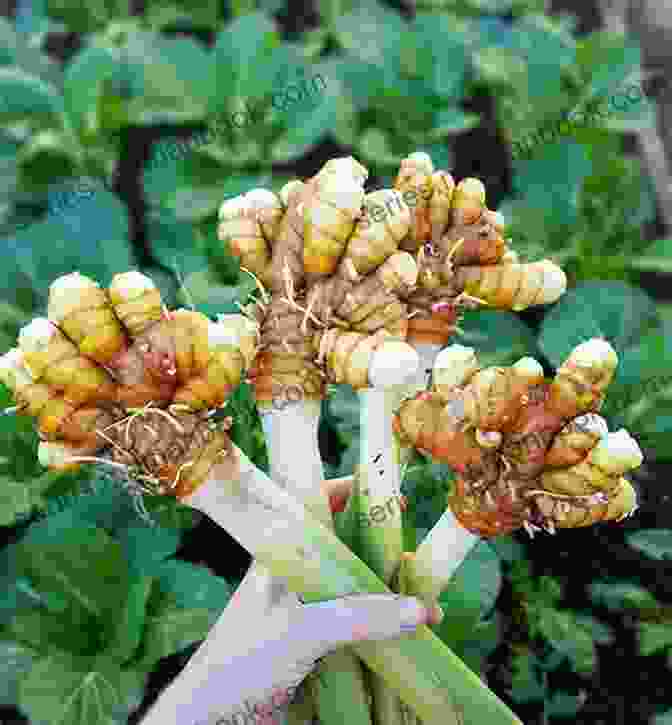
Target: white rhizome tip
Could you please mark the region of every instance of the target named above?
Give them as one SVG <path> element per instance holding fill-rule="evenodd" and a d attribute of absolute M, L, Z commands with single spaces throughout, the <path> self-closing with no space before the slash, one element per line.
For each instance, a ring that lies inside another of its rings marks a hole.
<path fill-rule="evenodd" d="M 13 348 L 0 357 L 0 381 L 6 385 L 13 393 L 23 387 L 32 383 L 33 379 L 29 370 L 25 367 L 25 363 L 22 352 L 17 348 Z"/>
<path fill-rule="evenodd" d="M 607 340 L 600 338 L 593 338 L 576 346 L 570 354 L 569 362 L 579 367 L 606 367 L 612 371 L 616 369 L 618 362 L 618 357 L 614 349 Z"/>
<path fill-rule="evenodd" d="M 534 380 L 543 381 L 544 377 L 544 373 L 542 365 L 535 359 L 532 357 L 528 356 L 520 359 L 512 366 L 518 375 L 527 379 Z"/>
<path fill-rule="evenodd" d="M 453 344 L 440 351 L 436 357 L 433 370 L 433 384 L 439 392 L 447 391 L 457 386 L 463 385 L 479 368 L 477 357 L 474 348 L 463 346 L 459 344 Z"/>
<path fill-rule="evenodd" d="M 46 318 L 39 317 L 34 319 L 28 324 L 21 328 L 18 338 L 18 344 L 21 350 L 25 353 L 32 353 L 39 352 L 45 349 L 58 331 L 55 325 Z"/>
<path fill-rule="evenodd" d="M 100 291 L 100 284 L 78 272 L 74 272 L 57 278 L 50 286 L 48 308 L 48 317 L 58 323 L 68 316 L 71 312 L 77 309 L 81 303 L 81 296 L 88 293 Z"/>
<path fill-rule="evenodd" d="M 130 301 L 156 289 L 154 282 L 147 276 L 137 271 L 134 270 L 123 273 L 116 274 L 113 278 L 109 288 L 110 294 L 117 296 L 126 301 Z"/>
<path fill-rule="evenodd" d="M 615 432 L 611 432 L 604 436 L 592 450 L 589 455 L 591 462 L 606 472 L 613 475 L 621 475 L 625 472 L 639 467 L 643 461 L 643 454 L 638 444 L 624 428 Z"/>
<path fill-rule="evenodd" d="M 556 264 L 547 259 L 544 263 L 544 281 L 543 285 L 544 291 L 544 301 L 546 305 L 557 301 L 567 291 L 567 278 L 565 272 Z"/>
<path fill-rule="evenodd" d="M 414 348 L 404 342 L 396 340 L 389 340 L 374 351 L 369 365 L 368 376 L 371 386 L 383 388 L 405 383 L 408 379 L 415 375 L 419 367 L 419 357 Z"/>

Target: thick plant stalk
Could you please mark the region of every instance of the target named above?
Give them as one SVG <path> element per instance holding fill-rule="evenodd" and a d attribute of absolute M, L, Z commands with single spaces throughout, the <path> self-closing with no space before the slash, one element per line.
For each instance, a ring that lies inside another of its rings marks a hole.
<path fill-rule="evenodd" d="M 360 464 L 358 468 L 359 486 L 363 502 L 370 513 L 371 522 L 359 530 L 364 562 L 389 586 L 399 565 L 403 548 L 401 516 L 398 507 L 386 508 L 392 500 L 397 500 L 400 493 L 399 469 L 395 458 L 395 445 L 392 420 L 396 404 L 395 388 L 416 375 L 419 361 L 417 354 L 407 343 L 398 342 L 396 348 L 392 345 L 376 354 L 368 376 L 375 382 L 373 386 L 359 391 L 360 411 Z M 398 695 L 380 678 L 372 674 L 371 681 L 374 700 L 374 720 L 381 725 L 391 725 L 404 723 Z"/>
<path fill-rule="evenodd" d="M 327 497 L 321 486 L 324 473 L 318 446 L 317 433 L 321 406 L 319 401 L 303 400 L 289 405 L 281 410 L 270 409 L 262 410 L 261 417 L 268 450 L 271 477 L 289 493 L 298 499 L 326 527 L 333 530 L 333 521 Z M 365 688 L 362 669 L 358 659 L 349 648 L 342 648 L 324 658 L 319 665 L 319 676 L 311 689 L 322 723 L 335 722 L 370 723 L 369 705 Z M 274 606 L 278 597 L 288 592 L 286 582 L 273 577 L 266 590 L 275 597 L 268 606 Z M 265 570 L 270 581 L 271 576 L 263 566 L 255 562 L 250 571 Z M 335 697 L 336 693 L 348 691 L 349 698 Z"/>
<path fill-rule="evenodd" d="M 285 577 L 292 589 L 301 595 L 305 601 L 320 601 L 353 593 L 389 593 L 389 589 L 334 534 L 312 517 L 304 507 L 253 465 L 245 455 L 233 446 L 233 452 L 239 463 L 239 473 L 226 466 L 215 466 L 205 480 L 192 491 L 186 490 L 181 502 L 203 511 L 225 529 L 277 576 Z M 415 633 L 393 641 L 360 643 L 352 646 L 359 656 L 392 687 L 396 688 L 404 699 L 428 725 L 440 725 L 445 722 L 446 707 L 458 709 L 467 722 L 520 723 L 519 719 L 424 625 Z"/>

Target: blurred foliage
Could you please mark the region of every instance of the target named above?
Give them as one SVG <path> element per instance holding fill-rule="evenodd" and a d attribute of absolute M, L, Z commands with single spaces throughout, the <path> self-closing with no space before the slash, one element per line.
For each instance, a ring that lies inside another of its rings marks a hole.
<path fill-rule="evenodd" d="M 654 192 L 638 160 L 623 152 L 623 135 L 652 124 L 654 103 L 650 93 L 620 111 L 609 100 L 633 84 L 643 87 L 639 49 L 627 38 L 600 31 L 578 38 L 573 17 L 544 15 L 544 0 L 421 0 L 405 15 L 382 1 L 325 0 L 290 30 L 291 6 L 283 0 L 147 0 L 138 14 L 127 0 L 37 0 L 19 7 L 15 26 L 0 18 L 0 230 L 6 249 L 0 274 L 0 354 L 14 345 L 19 328 L 44 309 L 49 283 L 75 268 L 107 285 L 113 273 L 136 267 L 155 279 L 167 304 L 193 307 L 209 315 L 235 311 L 254 297 L 256 286 L 216 234 L 216 213 L 223 200 L 260 185 L 277 191 L 289 179 L 314 173 L 329 156 L 354 154 L 370 170 L 371 188 L 391 185 L 401 159 L 416 149 L 429 152 L 437 168 L 454 169 L 461 143 L 499 142 L 511 165 L 484 156 L 466 173 L 482 177 L 508 223 L 507 235 L 524 260 L 552 257 L 567 271 L 572 289 L 534 325 L 509 312 L 467 313 L 455 341 L 476 348 L 483 365 L 507 365 L 528 354 L 543 361 L 548 372 L 559 365 L 577 343 L 594 336 L 610 340 L 621 362 L 602 411 L 612 430 L 625 425 L 645 448 L 647 458 L 669 460 L 672 446 L 671 314 L 638 287 L 641 272 L 672 273 L 672 240 L 646 241 L 641 230 L 656 217 Z M 144 497 L 144 510 L 111 476 L 85 468 L 77 474 L 46 474 L 36 463 L 37 434 L 26 418 L 0 416 L 0 523 L 18 540 L 0 551 L 0 704 L 15 704 L 36 723 L 123 723 L 142 699 L 147 677 L 159 660 L 201 639 L 232 593 L 229 583 L 175 557 L 185 533 L 198 524 L 200 515 L 165 499 Z M 507 645 L 509 694 L 514 702 L 539 704 L 545 717 L 575 717 L 583 704 L 580 684 L 574 691 L 554 687 L 552 673 L 569 668 L 580 683 L 596 671 L 597 645 L 611 642 L 612 630 L 597 618 L 563 607 L 561 581 L 533 575 L 525 548 L 512 536 L 476 547 L 440 599 L 449 616 L 436 631 L 476 672 L 486 673 L 490 654 Z M 414 549 L 441 515 L 454 476 L 449 468 L 415 455 L 403 473 L 405 548 Z M 596 581 L 590 591 L 596 606 L 636 618 L 641 655 L 670 651 L 669 608 L 633 582 Z M 322 407 L 327 477 L 350 475 L 359 459 L 359 405 L 355 392 L 333 385 Z M 269 464 L 250 385 L 243 383 L 228 402 L 234 441 L 263 469 Z M 628 536 L 633 549 L 660 560 L 669 556 L 668 531 L 643 530 Z M 513 592 L 515 637 L 496 601 L 505 588 Z M 543 132 L 559 118 L 567 121 L 572 133 L 548 139 Z M 43 49 L 74 33 L 59 59 Z M 12 405 L 7 390 L 1 389 L 0 406 Z M 528 158 L 520 158 L 521 143 L 532 147 Z"/>

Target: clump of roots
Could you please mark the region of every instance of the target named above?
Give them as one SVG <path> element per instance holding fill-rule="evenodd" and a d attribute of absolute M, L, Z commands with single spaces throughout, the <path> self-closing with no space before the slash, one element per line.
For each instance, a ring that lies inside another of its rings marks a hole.
<path fill-rule="evenodd" d="M 189 495 L 204 479 L 213 465 L 230 453 L 231 443 L 226 433 L 232 425 L 232 418 L 219 415 L 219 409 L 195 412 L 171 412 L 150 403 L 141 408 L 129 410 L 125 417 L 96 432 L 109 444 L 107 455 L 74 457 L 71 462 L 107 464 L 116 470 L 120 483 L 133 498 L 137 510 L 148 521 L 148 515 L 142 500 L 142 495 L 173 495 L 179 498 Z"/>

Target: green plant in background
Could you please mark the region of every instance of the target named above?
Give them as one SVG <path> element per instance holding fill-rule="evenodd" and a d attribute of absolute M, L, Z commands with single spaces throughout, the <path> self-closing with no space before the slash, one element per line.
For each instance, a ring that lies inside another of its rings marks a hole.
<path fill-rule="evenodd" d="M 113 270 L 139 268 L 159 284 L 167 305 L 175 300 L 209 314 L 234 311 L 252 298 L 256 285 L 213 232 L 220 200 L 259 185 L 276 190 L 299 173 L 294 166 L 329 140 L 364 160 L 382 187 L 410 149 L 425 149 L 443 168 L 451 168 L 461 133 L 478 128 L 479 116 L 464 109 L 465 100 L 481 93 L 494 99 L 498 131 L 514 157 L 517 140 L 535 134 L 553 118 L 592 109 L 640 71 L 639 52 L 623 39 L 599 32 L 577 41 L 571 19 L 544 16 L 543 0 L 422 1 L 410 21 L 383 3 L 319 3 L 320 24 L 287 41 L 272 18 L 282 3 L 234 3 L 225 14 L 218 2 L 146 2 L 143 16 L 131 16 L 127 3 L 35 2 L 32 30 L 25 37 L 0 19 L 0 228 L 7 250 L 0 273 L 0 340 L 7 351 L 21 326 L 43 309 L 49 281 L 76 268 L 107 285 Z M 2 703 L 21 702 L 35 723 L 52 722 L 57 711 L 66 722 L 123 722 L 141 699 L 147 676 L 160 658 L 183 649 L 203 637 L 232 592 L 229 585 L 206 570 L 174 559 L 182 533 L 197 523 L 184 508 L 148 501 L 153 527 L 139 517 L 128 497 L 90 474 L 45 474 L 34 464 L 37 437 L 25 420 L 7 415 L 0 419 L 0 525 L 27 524 L 25 537 L 1 552 L 7 573 L 0 602 Z M 655 217 L 654 195 L 638 161 L 622 152 L 622 134 L 650 122 L 650 103 L 643 104 L 537 148 L 531 160 L 514 159 L 511 195 L 500 204 L 516 248 L 532 259 L 546 254 L 562 265 L 576 286 L 546 316 L 537 331 L 512 313 L 467 314 L 455 342 L 475 347 L 484 365 L 507 365 L 528 354 L 556 367 L 578 340 L 605 336 L 620 355 L 619 370 L 603 412 L 612 429 L 625 425 L 647 448 L 647 457 L 666 461 L 672 448 L 670 384 L 640 385 L 639 380 L 665 380 L 672 362 L 667 315 L 637 285 L 641 271 L 670 272 L 670 241 L 644 242 L 640 228 Z M 552 692 L 548 675 L 567 663 L 582 678 L 594 671 L 596 642 L 609 642 L 610 630 L 596 619 L 561 608 L 561 584 L 550 576 L 535 582 L 521 547 L 514 556 L 501 543 L 477 547 L 457 573 L 461 581 L 440 600 L 449 612 L 439 636 L 477 672 L 485 673 L 487 656 L 503 641 L 504 629 L 494 603 L 503 581 L 497 554 L 507 563 L 504 573 L 517 595 L 522 635 L 511 661 L 511 697 L 517 702 L 543 702 L 546 716 L 574 716 L 581 704 L 580 693 Z M 408 466 L 402 487 L 410 502 L 403 529 L 406 548 L 413 549 L 443 511 L 452 473 L 417 456 Z M 357 395 L 341 386 L 323 403 L 323 427 L 340 448 L 327 476 L 351 475 L 360 457 Z M 618 585 L 606 593 L 613 607 L 638 609 L 641 654 L 666 650 L 670 641 L 667 609 L 646 590 L 629 588 L 619 600 Z M 267 467 L 263 435 L 248 386 L 243 384 L 229 402 L 234 440 L 258 466 Z M 145 207 L 139 234 L 112 180 L 135 151 L 139 132 L 154 139 L 139 181 Z M 81 34 L 81 47 L 60 66 L 39 49 L 47 33 L 65 30 Z M 325 86 L 296 104 L 272 102 L 318 77 Z M 95 552 L 119 584 L 103 591 L 99 574 L 85 564 Z M 66 189 L 93 189 L 55 210 L 54 199 Z M 35 564 L 47 538 L 63 533 L 42 567 Z M 631 545 L 664 537 L 663 532 L 637 532 Z M 225 121 L 243 112 L 252 120 L 236 126 Z M 115 616 L 100 618 L 115 603 Z M 191 38 L 165 31 L 194 32 Z"/>

